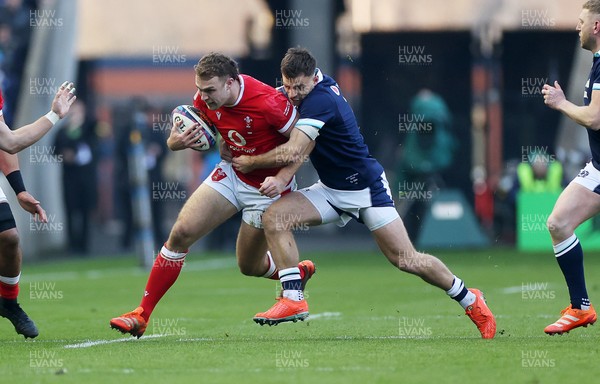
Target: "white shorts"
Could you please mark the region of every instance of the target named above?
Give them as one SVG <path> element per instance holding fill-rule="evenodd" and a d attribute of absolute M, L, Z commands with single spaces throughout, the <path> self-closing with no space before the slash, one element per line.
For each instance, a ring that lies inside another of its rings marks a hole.
<path fill-rule="evenodd" d="M 338 190 L 327 187 L 320 181 L 309 187 L 299 190 L 313 205 L 321 215 L 322 224 L 335 223 L 342 228 L 353 218 L 366 225 L 371 232 L 378 229 L 400 217 L 395 209 L 389 185 L 383 172 L 379 179 L 374 182 L 371 187 L 360 190 Z"/>
<path fill-rule="evenodd" d="M 221 161 L 203 182 L 205 184 L 218 192 L 235 206 L 238 211 L 242 210 L 242 218 L 244 222 L 256 228 L 262 229 L 262 215 L 269 206 L 280 197 L 270 198 L 259 193 L 258 189 L 247 184 L 238 178 L 229 162 Z M 295 177 L 286 188 L 292 191 L 296 189 Z"/>
<path fill-rule="evenodd" d="M 594 167 L 591 161 L 586 164 L 586 165 L 572 181 L 583 186 L 593 192 L 600 194 L 600 171 Z"/>

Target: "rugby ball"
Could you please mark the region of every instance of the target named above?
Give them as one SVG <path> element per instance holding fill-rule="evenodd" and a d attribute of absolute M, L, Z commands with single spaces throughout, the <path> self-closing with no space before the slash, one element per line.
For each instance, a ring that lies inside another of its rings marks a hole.
<path fill-rule="evenodd" d="M 193 149 L 200 151 L 206 151 L 215 146 L 217 141 L 217 128 L 214 126 L 203 112 L 190 105 L 179 105 L 172 112 L 172 121 L 175 126 L 175 122 L 181 122 L 179 129 L 182 133 L 196 123 L 200 125 L 200 129 L 196 137 L 198 138 L 197 143 L 201 144 L 201 146 Z"/>

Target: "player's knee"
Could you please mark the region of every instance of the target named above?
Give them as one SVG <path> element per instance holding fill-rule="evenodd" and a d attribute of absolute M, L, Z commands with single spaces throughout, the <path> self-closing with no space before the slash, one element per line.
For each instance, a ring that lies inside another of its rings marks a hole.
<path fill-rule="evenodd" d="M 237 261 L 238 267 L 241 273 L 246 276 L 262 276 L 265 272 L 266 269 L 261 262 L 255 261 L 257 260 L 254 255 L 250 254 L 244 254 L 245 252 L 240 253 L 238 248 Z"/>
<path fill-rule="evenodd" d="M 173 227 L 170 234 L 169 238 L 168 243 L 180 249 L 187 249 L 194 241 L 193 237 L 193 233 L 184 226 L 176 223 Z"/>
<path fill-rule="evenodd" d="M 0 247 L 3 252 L 13 252 L 17 250 L 19 246 L 19 241 L 20 241 L 19 237 L 18 232 L 15 227 L 11 229 L 7 230 L 0 233 Z"/>
<path fill-rule="evenodd" d="M 265 232 L 269 233 L 277 231 L 280 227 L 277 220 L 281 216 L 277 214 L 277 210 L 271 207 L 264 212 L 262 216 L 262 222 L 263 228 Z"/>
<path fill-rule="evenodd" d="M 258 276 L 255 266 L 239 261 L 238 262 L 238 266 L 241 273 L 246 276 Z"/>
<path fill-rule="evenodd" d="M 571 228 L 569 221 L 565 218 L 561 218 L 559 215 L 551 214 L 546 222 L 548 230 L 553 237 L 559 237 L 566 234 L 573 232 L 574 228 Z"/>

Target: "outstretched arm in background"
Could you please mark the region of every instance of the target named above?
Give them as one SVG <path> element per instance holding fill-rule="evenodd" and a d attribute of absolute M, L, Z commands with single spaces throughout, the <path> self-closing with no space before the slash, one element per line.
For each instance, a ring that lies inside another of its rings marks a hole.
<path fill-rule="evenodd" d="M 65 116 L 76 98 L 75 93 L 75 89 L 73 83 L 64 82 L 59 89 L 56 94 L 52 103 L 50 112 L 32 123 L 12 131 L 5 123 L 3 119 L 0 119 L 0 149 L 9 153 L 13 154 L 18 152 L 38 141 L 41 138 L 52 128 L 57 121 Z"/>

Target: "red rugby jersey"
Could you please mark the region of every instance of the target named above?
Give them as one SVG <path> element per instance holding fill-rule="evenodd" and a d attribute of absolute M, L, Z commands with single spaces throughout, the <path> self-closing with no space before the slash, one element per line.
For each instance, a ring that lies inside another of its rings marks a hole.
<path fill-rule="evenodd" d="M 241 87 L 240 94 L 234 106 L 223 106 L 216 110 L 210 110 L 201 99 L 199 91 L 194 95 L 194 106 L 204 112 L 215 126 L 227 144 L 234 158 L 244 155 L 254 156 L 268 152 L 288 140 L 283 134 L 293 128 L 293 123 L 297 115 L 296 110 L 287 97 L 270 86 L 259 81 L 248 75 L 240 75 L 239 79 Z M 237 176 L 246 183 L 258 188 L 267 176 L 275 176 L 282 167 L 258 169 L 246 174 L 236 171 Z"/>

